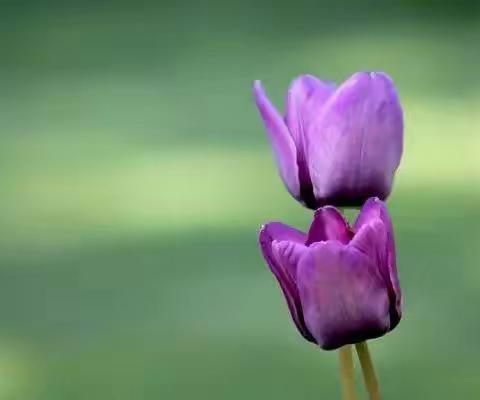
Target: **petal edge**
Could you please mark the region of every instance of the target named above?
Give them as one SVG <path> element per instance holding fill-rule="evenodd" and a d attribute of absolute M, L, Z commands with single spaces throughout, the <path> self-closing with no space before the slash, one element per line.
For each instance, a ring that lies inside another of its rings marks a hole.
<path fill-rule="evenodd" d="M 296 152 L 297 150 L 293 139 L 282 117 L 267 96 L 260 81 L 256 80 L 253 85 L 253 91 L 256 104 L 264 123 L 276 160 L 279 173 L 287 189 L 293 197 L 299 199 L 300 195 L 300 186 Z"/>

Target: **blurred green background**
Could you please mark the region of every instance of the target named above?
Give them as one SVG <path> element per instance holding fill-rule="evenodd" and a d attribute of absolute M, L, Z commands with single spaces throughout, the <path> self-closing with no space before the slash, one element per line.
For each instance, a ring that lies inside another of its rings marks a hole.
<path fill-rule="evenodd" d="M 480 23 L 478 2 L 464 0 L 449 6 L 435 1 L 372 2 L 338 1 L 334 4 L 307 0 L 267 2 L 256 0 L 233 2 L 210 0 L 201 2 L 41 1 L 1 1 L 0 15 L 0 400 L 115 399 L 339 399 L 336 353 L 321 351 L 302 340 L 295 330 L 277 285 L 261 259 L 256 241 L 257 228 L 265 221 L 280 220 L 305 229 L 311 214 L 289 198 L 278 177 L 262 125 L 251 97 L 251 81 L 260 78 L 279 107 L 291 77 L 306 72 L 341 82 L 357 70 L 386 70 L 395 80 L 405 108 L 406 124 L 405 153 L 389 203 L 396 229 L 401 282 L 406 295 L 405 318 L 394 333 L 370 343 L 386 399 L 428 399 L 477 398 L 480 391 L 480 263 L 480 160 Z"/>

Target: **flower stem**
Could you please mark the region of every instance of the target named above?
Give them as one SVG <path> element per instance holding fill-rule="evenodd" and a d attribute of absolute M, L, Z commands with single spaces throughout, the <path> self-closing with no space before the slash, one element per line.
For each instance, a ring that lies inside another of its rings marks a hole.
<path fill-rule="evenodd" d="M 380 393 L 378 381 L 375 372 L 372 360 L 369 351 L 366 341 L 356 344 L 356 349 L 360 362 L 362 369 L 365 385 L 368 393 L 371 400 L 380 400 Z"/>
<path fill-rule="evenodd" d="M 339 355 L 340 369 L 343 400 L 356 400 L 355 388 L 354 375 L 354 368 L 352 352 L 352 345 L 347 345 L 339 349 Z"/>

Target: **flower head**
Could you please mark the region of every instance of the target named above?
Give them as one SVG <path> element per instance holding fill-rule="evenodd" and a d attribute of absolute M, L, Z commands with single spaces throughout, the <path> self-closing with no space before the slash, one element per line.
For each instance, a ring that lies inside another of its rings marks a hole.
<path fill-rule="evenodd" d="M 377 198 L 371 198 L 364 205 L 354 225 L 350 227 L 340 212 L 330 205 L 317 210 L 310 228 L 307 234 L 278 222 L 272 222 L 263 226 L 259 235 L 260 246 L 264 257 L 280 286 L 286 299 L 293 321 L 304 338 L 327 350 L 381 336 L 395 328 L 401 317 L 401 293 L 397 275 L 394 237 L 392 225 L 385 204 Z"/>
<path fill-rule="evenodd" d="M 379 72 L 360 72 L 355 74 L 338 87 L 329 82 L 324 82 L 310 75 L 303 75 L 293 81 L 288 91 L 284 117 L 277 111 L 268 98 L 259 80 L 255 81 L 253 90 L 256 102 L 270 139 L 281 177 L 289 192 L 306 206 L 313 209 L 328 204 L 339 206 L 361 206 L 368 197 L 378 197 L 383 200 L 390 194 L 394 174 L 400 162 L 403 145 L 403 112 L 393 82 L 386 74 Z"/>

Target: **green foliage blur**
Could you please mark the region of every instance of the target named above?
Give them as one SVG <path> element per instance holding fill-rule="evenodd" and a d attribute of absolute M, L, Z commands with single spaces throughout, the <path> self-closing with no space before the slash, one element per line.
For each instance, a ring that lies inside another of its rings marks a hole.
<path fill-rule="evenodd" d="M 480 390 L 480 232 L 480 130 L 480 22 L 478 2 L 405 1 L 401 2 L 352 1 L 207 1 L 19 1 L 2 1 L 0 15 L 0 400 L 262 399 L 340 399 L 336 352 L 322 352 L 302 339 L 293 326 L 279 289 L 258 252 L 256 234 L 263 221 L 280 220 L 305 230 L 311 215 L 288 196 L 278 177 L 262 125 L 251 97 L 251 81 L 259 78 L 280 108 L 290 79 L 304 72 L 340 82 L 357 70 L 385 70 L 395 79 L 405 109 L 406 127 L 405 153 L 389 203 L 396 230 L 401 281 L 406 298 L 404 319 L 393 333 L 370 344 L 386 400 L 476 398 Z"/>

